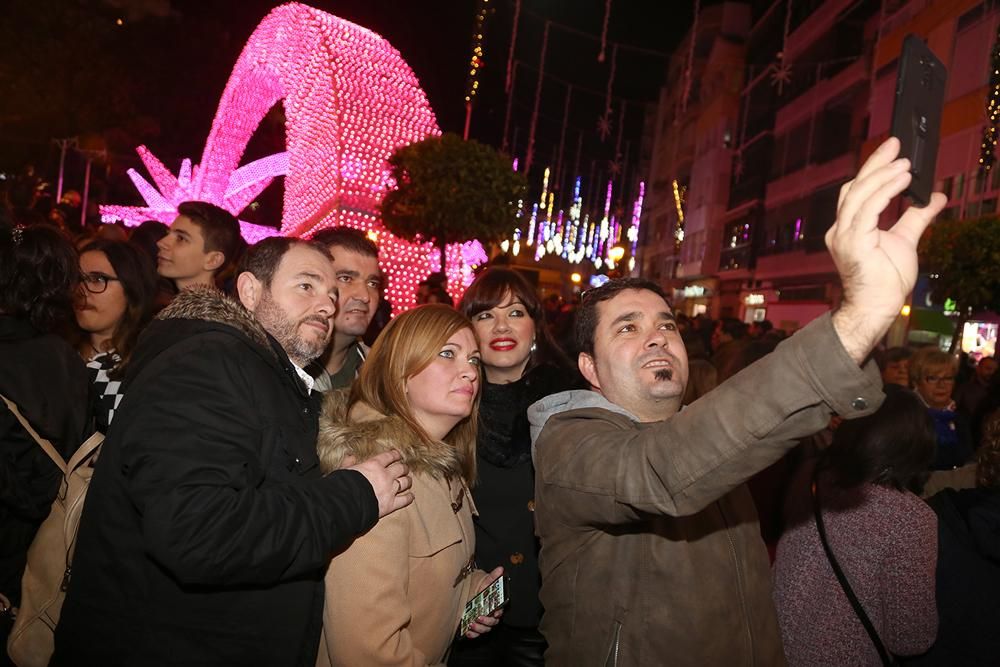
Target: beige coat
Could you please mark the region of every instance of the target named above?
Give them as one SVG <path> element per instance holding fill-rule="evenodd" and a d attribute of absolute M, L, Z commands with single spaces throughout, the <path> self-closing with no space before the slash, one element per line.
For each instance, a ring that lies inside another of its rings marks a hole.
<path fill-rule="evenodd" d="M 352 410 L 352 424 L 344 423 L 345 391 L 328 393 L 321 418 L 318 452 L 325 471 L 337 468 L 345 454 L 352 454 L 359 460 L 392 448 L 398 449 L 412 472 L 414 504 L 384 518 L 332 561 L 325 580 L 326 596 L 323 636 L 317 664 L 356 667 L 378 665 L 442 665 L 456 634 L 464 607 L 487 575 L 470 567 L 474 550 L 473 502 L 461 474 L 456 449 L 442 441 L 430 449 L 420 444 L 403 420 L 388 418 L 363 405 Z"/>

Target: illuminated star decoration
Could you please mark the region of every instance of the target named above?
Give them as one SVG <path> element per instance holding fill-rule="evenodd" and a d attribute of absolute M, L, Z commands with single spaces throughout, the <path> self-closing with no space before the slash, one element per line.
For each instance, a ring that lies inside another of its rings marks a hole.
<path fill-rule="evenodd" d="M 622 168 L 621 161 L 621 157 L 619 154 L 615 159 L 609 162 L 608 168 L 610 173 L 614 176 L 618 176 L 621 172 Z"/>
<path fill-rule="evenodd" d="M 779 96 L 783 94 L 783 86 L 790 83 L 792 66 L 785 62 L 783 53 L 779 53 L 777 62 L 770 66 L 771 72 L 771 83 L 777 87 L 777 91 Z"/>
<path fill-rule="evenodd" d="M 449 278 L 448 290 L 455 299 L 472 280 L 472 268 L 486 259 L 478 241 L 450 245 L 442 264 L 439 251 L 430 243 L 411 243 L 388 234 L 378 218 L 378 207 L 390 183 L 387 159 L 396 148 L 441 133 L 418 80 L 396 49 L 374 32 L 311 7 L 291 2 L 272 10 L 254 30 L 237 61 L 223 93 L 199 165 L 184 159 L 176 177 L 145 147 L 137 148 L 155 187 L 134 171 L 129 174 L 146 203 L 145 207 L 101 206 L 103 221 L 122 220 L 133 226 L 148 218 L 169 222 L 176 216 L 176 205 L 185 200 L 205 200 L 238 215 L 279 175 L 286 176 L 281 230 L 241 222 L 242 233 L 250 243 L 269 235 L 306 237 L 323 228 L 345 225 L 373 234 L 380 247 L 380 262 L 387 279 L 387 296 L 398 313 L 415 304 L 416 285 L 432 272 L 443 268 Z M 286 151 L 240 166 L 247 143 L 269 110 L 281 101 L 286 117 Z"/>
<path fill-rule="evenodd" d="M 604 114 L 599 119 L 597 125 L 599 135 L 600 134 L 602 142 L 606 141 L 611 131 L 611 127 L 610 110 L 606 110 Z"/>

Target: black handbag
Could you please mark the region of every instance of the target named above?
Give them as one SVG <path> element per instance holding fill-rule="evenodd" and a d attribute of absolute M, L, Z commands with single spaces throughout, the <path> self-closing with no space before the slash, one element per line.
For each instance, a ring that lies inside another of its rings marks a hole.
<path fill-rule="evenodd" d="M 880 657 L 882 664 L 887 667 L 900 665 L 898 661 L 887 649 L 878 634 L 873 624 L 852 589 L 833 553 L 828 542 L 823 521 L 817 481 L 817 474 L 814 474 L 811 486 L 814 516 L 820 540 L 826 555 L 836 577 L 848 599 L 855 613 L 861 622 L 875 647 Z"/>

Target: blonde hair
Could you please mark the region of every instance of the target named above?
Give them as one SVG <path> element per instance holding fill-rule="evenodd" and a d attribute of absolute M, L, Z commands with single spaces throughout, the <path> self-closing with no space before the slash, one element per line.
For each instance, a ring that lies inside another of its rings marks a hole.
<path fill-rule="evenodd" d="M 957 360 L 954 356 L 935 347 L 926 347 L 917 350 L 910 359 L 909 368 L 909 374 L 911 385 L 916 386 L 922 379 L 928 369 L 936 367 L 947 367 L 953 371 L 957 370 Z"/>
<path fill-rule="evenodd" d="M 460 330 L 467 329 L 474 334 L 470 321 L 450 306 L 438 304 L 428 304 L 407 311 L 394 318 L 380 334 L 367 356 L 351 389 L 347 409 L 348 415 L 355 404 L 362 402 L 383 414 L 400 418 L 413 430 L 426 446 L 434 441 L 413 416 L 405 388 L 406 380 L 418 374 L 433 362 L 447 341 Z M 482 378 L 480 370 L 479 384 L 470 415 L 459 422 L 443 439 L 457 450 L 466 484 L 472 485 L 476 476 L 476 433 Z"/>

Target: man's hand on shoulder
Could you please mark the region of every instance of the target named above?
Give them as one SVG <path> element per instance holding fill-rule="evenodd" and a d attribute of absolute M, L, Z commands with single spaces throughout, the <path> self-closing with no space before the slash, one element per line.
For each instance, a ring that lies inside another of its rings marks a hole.
<path fill-rule="evenodd" d="M 934 193 L 927 207 L 910 206 L 889 230 L 881 230 L 878 226 L 879 216 L 908 185 L 911 179 L 909 159 L 896 159 L 901 146 L 896 138 L 890 138 L 877 149 L 862 166 L 854 180 L 848 182 L 841 188 L 836 220 L 826 234 L 825 240 L 842 280 L 844 291 L 844 301 L 833 317 L 833 325 L 848 354 L 859 363 L 864 360 L 895 319 L 915 283 L 917 274 L 917 244 L 922 234 L 948 201 L 942 193 Z"/>
<path fill-rule="evenodd" d="M 409 490 L 412 486 L 412 481 L 408 473 L 408 468 L 401 460 L 401 456 L 398 451 L 394 450 L 376 455 L 347 469 L 355 470 L 363 474 L 372 486 L 378 502 L 379 510 L 379 519 L 412 503 L 414 496 Z"/>

